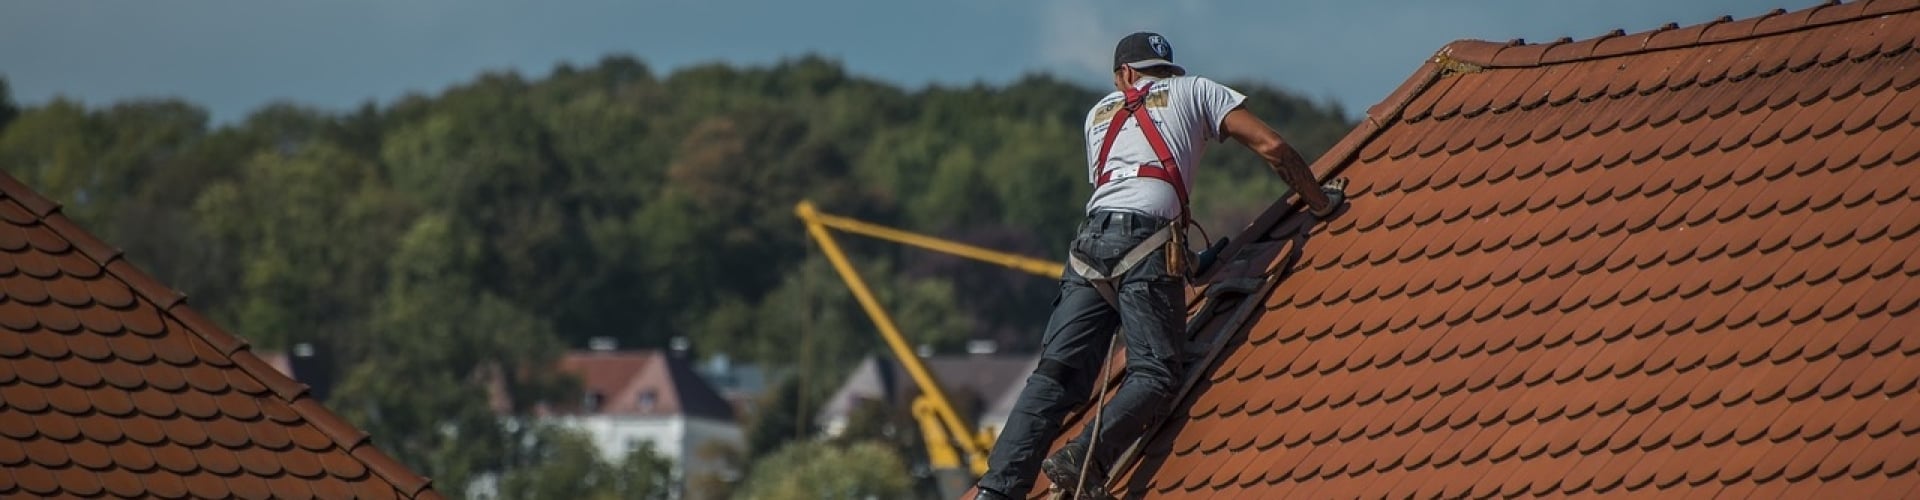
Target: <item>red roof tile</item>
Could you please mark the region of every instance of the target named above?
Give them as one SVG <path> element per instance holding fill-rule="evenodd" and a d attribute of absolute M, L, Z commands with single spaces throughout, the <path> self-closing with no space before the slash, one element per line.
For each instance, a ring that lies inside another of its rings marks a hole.
<path fill-rule="evenodd" d="M 570 405 L 555 409 L 560 412 L 641 416 L 686 415 L 732 422 L 734 418 L 733 408 L 713 388 L 697 375 L 690 362 L 679 355 L 657 350 L 632 351 L 571 351 L 562 356 L 558 364 L 560 369 L 581 377 L 583 393 L 598 398 L 597 408 L 581 408 Z"/>
<path fill-rule="evenodd" d="M 1920 489 L 1920 343 L 1912 332 L 1920 328 L 1920 139 L 1920 5 L 1908 0 L 1872 0 L 1636 33 L 1535 45 L 1460 41 L 1440 51 L 1315 165 L 1318 172 L 1352 178 L 1354 195 L 1345 213 L 1304 235 L 1297 206 L 1271 207 L 1227 252 L 1288 240 L 1300 253 L 1276 264 L 1232 262 L 1209 282 L 1265 276 L 1272 287 L 1250 297 L 1226 296 L 1199 310 L 1253 309 L 1244 322 L 1208 322 L 1193 338 L 1219 350 L 1199 366 L 1198 383 L 1115 482 L 1125 494 L 1272 497 L 1612 494 L 1762 496 L 1900 496 Z"/>
<path fill-rule="evenodd" d="M 75 225 L 55 205 L 4 173 L 0 173 L 0 298 L 0 424 L 0 496 L 241 497 L 404 497 L 437 498 L 428 481 L 371 446 L 369 438 L 306 395 L 306 387 L 274 370 L 250 351 L 245 341 L 222 330 L 187 305 L 179 294 L 122 260 L 119 252 Z"/>

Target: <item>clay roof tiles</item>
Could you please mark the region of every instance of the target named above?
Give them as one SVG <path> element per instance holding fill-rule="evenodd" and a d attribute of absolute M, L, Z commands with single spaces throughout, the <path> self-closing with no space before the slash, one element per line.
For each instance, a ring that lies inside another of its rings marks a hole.
<path fill-rule="evenodd" d="M 1285 497 L 1473 497 L 1577 494 L 1898 497 L 1920 488 L 1920 221 L 1920 5 L 1909 0 L 1867 0 L 1709 23 L 1538 44 L 1459 41 L 1439 51 L 1315 166 L 1322 175 L 1352 178 L 1350 208 L 1319 226 L 1291 205 L 1278 203 L 1236 239 L 1224 269 L 1202 281 L 1189 352 L 1202 352 L 1191 389 L 1116 480 L 1123 495 Z"/>
<path fill-rule="evenodd" d="M 121 259 L 120 252 L 73 224 L 57 206 L 8 175 L 0 172 L 0 497 L 68 497 L 439 498 L 427 481 L 373 446 L 368 437 L 309 397 L 305 386 L 279 373 L 251 351 L 245 341 L 222 330 L 186 304 L 181 295 Z"/>

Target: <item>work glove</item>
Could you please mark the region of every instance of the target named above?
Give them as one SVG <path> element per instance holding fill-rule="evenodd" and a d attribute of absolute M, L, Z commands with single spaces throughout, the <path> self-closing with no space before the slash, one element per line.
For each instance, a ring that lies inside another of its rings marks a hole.
<path fill-rule="evenodd" d="M 1345 203 L 1346 197 L 1345 188 L 1348 182 L 1347 178 L 1335 178 L 1321 185 L 1320 188 L 1329 201 L 1324 210 L 1315 210 L 1311 213 L 1317 217 L 1324 218 L 1336 212 Z"/>

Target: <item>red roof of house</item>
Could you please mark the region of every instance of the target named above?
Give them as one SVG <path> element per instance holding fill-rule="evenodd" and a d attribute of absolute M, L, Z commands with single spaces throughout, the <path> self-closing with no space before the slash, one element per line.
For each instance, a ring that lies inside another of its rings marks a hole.
<path fill-rule="evenodd" d="M 51 202 L 4 173 L 0 173 L 0 497 L 229 497 L 252 498 L 439 497 L 424 479 L 374 447 L 365 435 L 308 396 L 306 387 L 275 370 L 250 351 L 246 342 L 222 330 L 186 304 L 182 296 L 122 259 L 120 252 L 75 225 Z"/>
<path fill-rule="evenodd" d="M 1128 495 L 1233 495 L 1247 498 L 1430 497 L 1598 494 L 1856 498 L 1909 496 L 1920 489 L 1920 278 L 1920 4 L 1910 0 L 1823 5 L 1749 19 L 1539 44 L 1462 41 L 1445 47 L 1316 165 L 1316 172 L 1353 179 L 1351 207 L 1321 226 L 1294 206 L 1277 205 L 1239 237 L 1227 268 L 1208 278 L 1210 295 L 1195 301 L 1199 382 L 1117 482 Z"/>
<path fill-rule="evenodd" d="M 676 355 L 656 350 L 634 351 L 574 351 L 566 353 L 559 362 L 560 369 L 580 377 L 584 394 L 598 395 L 599 407 L 584 412 L 590 414 L 649 416 L 680 415 L 702 417 L 731 422 L 734 418 L 733 408 L 693 368 L 689 361 Z M 576 413 L 583 409 L 569 405 L 558 409 L 561 413 Z"/>

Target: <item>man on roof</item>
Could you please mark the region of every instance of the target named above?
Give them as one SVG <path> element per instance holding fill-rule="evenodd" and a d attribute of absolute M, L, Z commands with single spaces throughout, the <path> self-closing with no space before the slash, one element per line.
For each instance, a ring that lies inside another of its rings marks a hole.
<path fill-rule="evenodd" d="M 1189 217 L 1187 190 L 1208 140 L 1233 139 L 1261 156 L 1289 187 L 1314 186 L 1297 190 L 1316 217 L 1330 216 L 1344 201 L 1344 179 L 1319 185 L 1301 156 L 1272 128 L 1243 106 L 1243 94 L 1206 78 L 1186 75 L 1185 69 L 1174 63 L 1172 46 L 1159 34 L 1139 31 L 1122 38 L 1115 49 L 1113 75 L 1114 91 L 1095 103 L 1084 124 L 1093 194 L 1085 207 L 1086 218 L 1070 246 L 1069 265 L 1042 341 L 1041 362 L 1030 376 L 991 453 L 988 473 L 979 480 L 977 499 L 1024 498 L 1034 486 L 1037 468 L 1070 494 L 1103 496 L 1106 474 L 1121 452 L 1169 410 L 1183 371 L 1180 346 L 1185 328 L 1185 289 L 1190 257 L 1183 237 Z M 1116 325 L 1123 332 L 1127 355 L 1124 381 L 1104 406 L 1096 408 L 1098 425 L 1089 427 L 1044 461 L 1041 456 L 1059 432 L 1065 414 L 1088 400 L 1108 355 Z"/>

